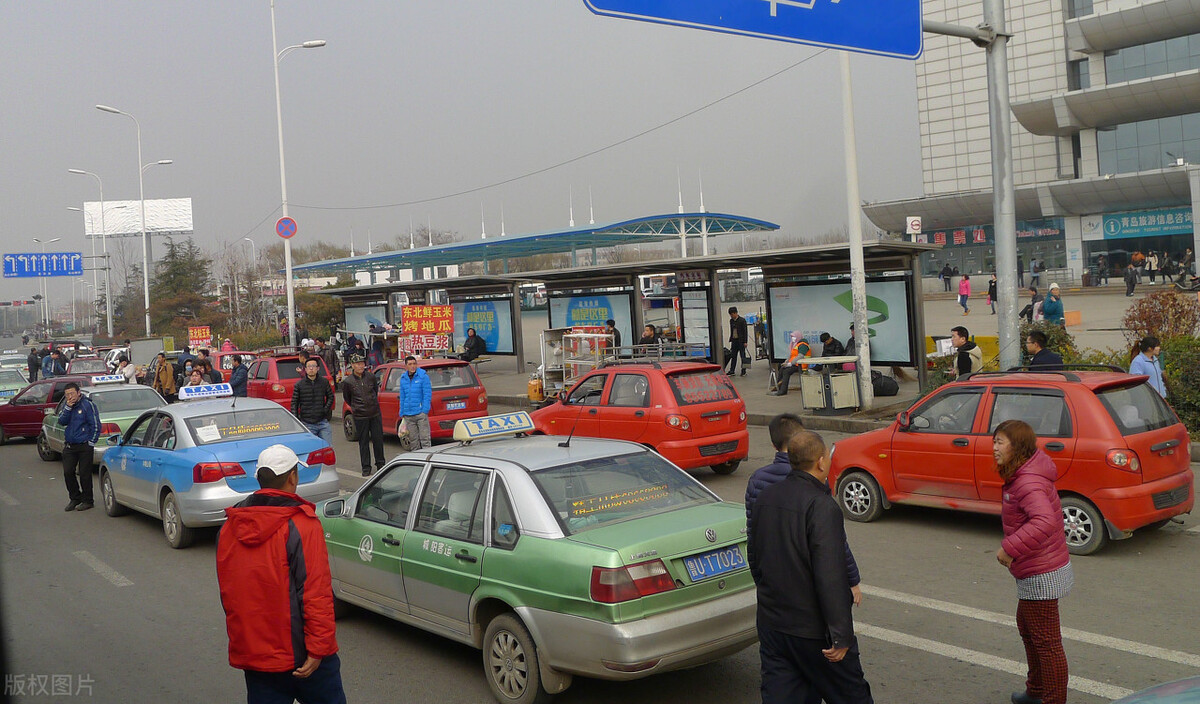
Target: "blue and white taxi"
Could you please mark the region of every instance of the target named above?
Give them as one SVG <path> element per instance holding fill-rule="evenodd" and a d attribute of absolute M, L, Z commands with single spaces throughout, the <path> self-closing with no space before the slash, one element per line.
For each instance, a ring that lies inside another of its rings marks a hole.
<path fill-rule="evenodd" d="M 116 517 L 133 509 L 162 520 L 166 540 L 174 549 L 191 545 L 197 528 L 220 525 L 225 519 L 224 511 L 260 488 L 255 476 L 257 456 L 266 447 L 280 442 L 293 450 L 301 460 L 297 494 L 314 502 L 339 495 L 334 451 L 328 443 L 307 431 L 291 413 L 269 400 L 233 397 L 230 384 L 181 387 L 178 402 L 142 413 L 123 435 L 110 435 L 100 468 L 100 487 L 106 514 Z"/>
<path fill-rule="evenodd" d="M 355 493 L 326 501 L 318 509 L 326 535 L 335 598 L 482 650 L 484 674 L 496 700 L 504 704 L 540 701 L 565 689 L 576 675 L 612 680 L 627 680 L 709 663 L 755 643 L 755 589 L 746 561 L 746 525 L 743 505 L 725 502 L 685 472 L 645 446 L 632 442 L 581 437 L 513 436 L 535 430 L 528 413 L 458 420 L 453 437 L 462 442 L 400 454 Z"/>

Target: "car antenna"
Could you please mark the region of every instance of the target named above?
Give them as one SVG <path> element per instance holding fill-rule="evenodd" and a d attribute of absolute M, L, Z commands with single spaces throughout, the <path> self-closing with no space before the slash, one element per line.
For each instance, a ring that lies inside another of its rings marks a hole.
<path fill-rule="evenodd" d="M 571 440 L 573 437 L 574 432 L 578 425 L 578 423 L 582 414 L 584 404 L 581 403 L 577 414 L 575 422 L 566 440 L 558 444 L 558 447 L 563 448 L 569 448 Z M 582 399 L 586 399 L 588 396 L 586 393 Z M 568 399 L 570 398 L 568 394 Z"/>

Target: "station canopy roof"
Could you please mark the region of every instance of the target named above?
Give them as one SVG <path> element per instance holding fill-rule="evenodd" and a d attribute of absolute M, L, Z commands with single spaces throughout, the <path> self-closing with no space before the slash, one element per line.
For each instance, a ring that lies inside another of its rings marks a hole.
<path fill-rule="evenodd" d="M 504 236 L 495 235 L 488 238 L 307 263 L 293 267 L 294 272 L 325 273 L 350 272 L 368 270 L 421 268 L 510 259 L 536 255 L 564 253 L 589 248 L 671 241 L 685 234 L 689 236 L 733 234 L 779 230 L 779 225 L 754 218 L 718 213 L 692 213 L 657 215 L 608 224 L 579 226 L 560 231 Z"/>

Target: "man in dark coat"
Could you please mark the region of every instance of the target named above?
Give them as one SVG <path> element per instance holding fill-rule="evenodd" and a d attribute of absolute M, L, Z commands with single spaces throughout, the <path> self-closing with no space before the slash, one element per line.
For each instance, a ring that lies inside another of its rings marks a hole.
<path fill-rule="evenodd" d="M 1031 357 L 1029 364 L 1030 368 L 1041 368 L 1049 370 L 1061 370 L 1063 363 L 1061 356 L 1045 347 L 1048 341 L 1044 332 L 1040 330 L 1031 330 L 1026 341 L 1026 348 Z"/>
<path fill-rule="evenodd" d="M 725 361 L 727 366 L 727 374 L 732 375 L 743 355 L 746 349 L 748 330 L 746 320 L 739 315 L 737 307 L 730 307 L 728 311 L 730 319 L 729 354 Z M 741 377 L 746 375 L 745 363 L 743 362 Z"/>

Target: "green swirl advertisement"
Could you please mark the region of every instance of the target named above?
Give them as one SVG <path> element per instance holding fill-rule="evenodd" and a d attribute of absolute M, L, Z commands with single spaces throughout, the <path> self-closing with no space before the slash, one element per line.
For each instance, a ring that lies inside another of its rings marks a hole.
<path fill-rule="evenodd" d="M 785 358 L 793 332 L 799 332 L 811 345 L 814 356 L 820 356 L 822 347 L 819 337 L 822 332 L 827 332 L 844 344 L 848 341 L 852 321 L 852 295 L 849 281 L 841 282 L 775 285 L 770 287 L 768 297 L 770 332 L 776 359 Z M 871 357 L 872 363 L 909 366 L 914 364 L 910 328 L 907 281 L 901 279 L 868 281 L 866 285 Z"/>

